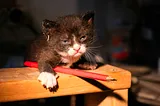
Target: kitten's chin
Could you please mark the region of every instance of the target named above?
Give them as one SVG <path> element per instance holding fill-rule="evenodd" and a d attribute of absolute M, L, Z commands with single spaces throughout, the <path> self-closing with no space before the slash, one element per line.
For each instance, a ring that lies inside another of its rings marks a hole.
<path fill-rule="evenodd" d="M 79 57 L 84 53 L 80 52 L 72 51 L 74 52 L 68 52 L 68 56 L 75 57 Z"/>
<path fill-rule="evenodd" d="M 69 57 L 67 56 L 72 57 L 79 57 L 84 53 L 78 52 L 77 54 L 74 50 L 73 52 L 65 53 L 67 52 L 59 52 L 57 53 L 64 57 Z"/>
<path fill-rule="evenodd" d="M 83 54 L 81 53 L 77 53 L 72 56 L 74 57 L 79 57 Z"/>

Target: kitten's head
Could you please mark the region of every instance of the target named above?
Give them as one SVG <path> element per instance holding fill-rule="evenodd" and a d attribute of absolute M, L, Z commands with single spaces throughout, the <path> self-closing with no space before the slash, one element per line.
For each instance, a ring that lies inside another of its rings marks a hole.
<path fill-rule="evenodd" d="M 63 56 L 71 56 L 75 57 L 80 56 L 86 52 L 87 47 L 91 44 L 93 40 L 94 32 L 93 27 L 94 27 L 93 23 L 94 19 L 94 12 L 88 12 L 82 15 L 69 15 L 62 17 L 57 18 L 57 20 L 56 21 L 44 20 L 42 23 L 42 30 L 43 34 L 48 38 L 46 39 L 50 47 L 54 48 L 54 50 L 58 53 Z"/>

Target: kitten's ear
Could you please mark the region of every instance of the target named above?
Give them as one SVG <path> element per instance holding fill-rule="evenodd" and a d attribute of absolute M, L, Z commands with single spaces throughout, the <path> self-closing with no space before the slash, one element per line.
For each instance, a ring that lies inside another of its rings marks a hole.
<path fill-rule="evenodd" d="M 95 12 L 93 11 L 89 11 L 82 16 L 83 20 L 87 22 L 88 24 L 92 25 L 94 22 L 94 16 Z"/>
<path fill-rule="evenodd" d="M 46 19 L 42 21 L 42 29 L 44 29 L 57 28 L 58 26 L 58 25 L 55 21 L 51 21 Z"/>

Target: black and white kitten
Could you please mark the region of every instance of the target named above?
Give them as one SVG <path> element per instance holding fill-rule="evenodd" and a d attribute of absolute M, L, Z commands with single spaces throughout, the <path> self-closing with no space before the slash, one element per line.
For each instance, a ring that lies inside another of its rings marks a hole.
<path fill-rule="evenodd" d="M 45 20 L 42 22 L 42 30 L 43 34 L 32 44 L 30 54 L 31 54 L 29 60 L 36 61 L 38 62 L 38 67 L 40 71 L 40 74 L 38 78 L 41 82 L 46 88 L 50 89 L 54 88 L 57 84 L 57 79 L 56 81 L 57 74 L 51 69 L 60 64 L 62 63 L 66 66 L 69 67 L 73 65 L 73 63 L 76 63 L 89 50 L 89 48 L 93 42 L 94 36 L 95 36 L 94 31 L 94 12 L 88 12 L 82 15 L 69 15 L 57 18 L 55 21 Z M 88 68 L 88 64 L 84 67 L 88 69 L 92 69 L 96 68 L 96 65 L 92 65 L 94 66 Z M 90 60 L 92 60 L 91 57 Z"/>

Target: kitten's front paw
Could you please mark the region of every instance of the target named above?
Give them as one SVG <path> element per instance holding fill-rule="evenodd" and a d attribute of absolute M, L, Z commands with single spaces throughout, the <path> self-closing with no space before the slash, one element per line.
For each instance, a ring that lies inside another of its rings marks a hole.
<path fill-rule="evenodd" d="M 84 63 L 85 64 L 80 64 L 77 66 L 83 69 L 92 70 L 96 69 L 98 65 L 96 64 Z"/>
<path fill-rule="evenodd" d="M 48 72 L 41 72 L 38 78 L 38 79 L 41 83 L 43 86 L 51 91 L 55 91 L 57 88 L 58 86 L 57 81 L 56 77 L 57 79 L 57 76 L 54 76 L 52 73 Z"/>

